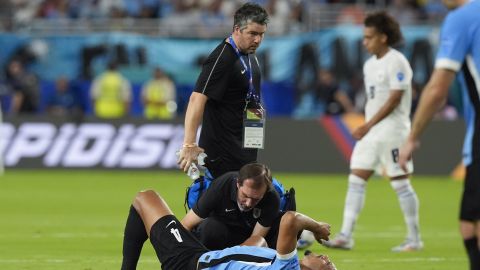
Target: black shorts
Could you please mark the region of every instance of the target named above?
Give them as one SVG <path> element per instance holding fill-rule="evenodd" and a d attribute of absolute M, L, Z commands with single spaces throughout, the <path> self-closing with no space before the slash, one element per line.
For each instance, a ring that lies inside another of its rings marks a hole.
<path fill-rule="evenodd" d="M 466 174 L 464 184 L 464 188 L 461 205 L 460 218 L 461 220 L 472 221 L 480 221 L 480 161 L 473 161 L 466 169 Z"/>
<path fill-rule="evenodd" d="M 151 227 L 150 240 L 162 265 L 162 269 L 167 270 L 195 270 L 198 259 L 202 254 L 208 251 L 191 233 L 184 228 L 176 217 L 172 215 L 168 215 L 161 218 Z"/>
<path fill-rule="evenodd" d="M 234 246 L 242 244 L 247 238 L 249 238 L 253 230 L 247 227 L 227 225 L 223 219 L 213 216 L 211 216 L 203 220 L 192 232 L 197 238 L 202 243 L 210 250 L 220 250 L 225 248 Z M 241 222 L 239 219 L 239 223 Z"/>

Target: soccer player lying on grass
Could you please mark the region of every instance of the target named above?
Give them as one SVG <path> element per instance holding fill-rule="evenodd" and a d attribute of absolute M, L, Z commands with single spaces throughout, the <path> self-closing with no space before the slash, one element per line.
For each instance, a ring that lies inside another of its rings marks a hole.
<path fill-rule="evenodd" d="M 298 259 L 296 248 L 298 232 L 304 229 L 312 231 L 317 241 L 327 240 L 330 233 L 330 224 L 316 221 L 302 214 L 290 211 L 282 217 L 276 251 L 266 247 L 266 240 L 261 237 L 251 238 L 247 246 L 236 246 L 222 250 L 210 251 L 205 247 L 189 232 L 184 228 L 169 208 L 167 204 L 155 191 L 150 190 L 138 193 L 131 207 L 125 230 L 125 240 L 134 245 L 137 237 L 143 245 L 143 235 L 148 235 L 164 270 L 190 270 L 209 269 L 214 270 L 233 269 L 243 269 L 253 270 L 257 269 L 320 270 L 336 270 L 335 266 L 327 256 L 308 253 L 302 260 Z M 128 266 L 122 265 L 123 270 L 136 268 L 136 262 Z"/>

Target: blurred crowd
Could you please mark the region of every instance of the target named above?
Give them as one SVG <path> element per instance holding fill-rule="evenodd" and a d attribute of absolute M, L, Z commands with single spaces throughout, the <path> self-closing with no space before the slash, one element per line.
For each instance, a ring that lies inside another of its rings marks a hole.
<path fill-rule="evenodd" d="M 303 91 L 298 91 L 302 89 L 297 89 L 297 103 L 293 112 L 292 116 L 299 119 L 320 117 L 325 115 L 330 116 L 336 116 L 346 114 L 363 114 L 367 99 L 364 86 L 363 75 L 361 72 L 356 72 L 347 80 L 340 81 L 336 79 L 332 71 L 325 69 L 320 69 L 317 73 L 316 78 L 312 87 Z M 461 116 L 462 105 L 460 99 L 462 98 L 454 95 L 461 91 L 449 91 L 451 92 L 443 109 L 436 114 L 437 119 L 454 120 Z M 412 102 L 411 115 L 413 116 L 419 100 L 419 94 L 423 86 L 413 82 L 412 87 Z"/>
<path fill-rule="evenodd" d="M 178 90 L 173 79 L 159 67 L 154 67 L 151 72 L 151 78 L 139 85 L 138 98 L 141 105 L 141 113 L 132 112 L 134 96 L 133 85 L 119 70 L 116 62 L 110 62 L 104 71 L 100 73 L 91 81 L 80 83 L 62 76 L 58 77 L 51 86 L 42 86 L 39 78 L 23 66 L 22 62 L 18 60 L 11 60 L 5 71 L 5 78 L 0 84 L 0 94 L 1 106 L 4 114 L 13 116 L 18 115 L 47 115 L 67 118 L 77 121 L 82 121 L 87 114 L 103 119 L 119 119 L 133 116 L 138 117 L 140 113 L 145 119 L 154 120 L 168 120 L 184 113 L 185 108 L 178 108 Z M 290 116 L 300 119 L 316 118 L 325 115 L 336 116 L 348 113 L 353 114 L 362 114 L 366 99 L 362 74 L 354 74 L 347 82 L 338 82 L 330 69 L 320 69 L 317 73 L 312 85 L 307 89 L 294 89 L 296 97 L 295 107 Z M 442 119 L 453 120 L 459 117 L 461 106 L 456 101 L 458 97 L 450 96 L 447 104 L 443 110 L 438 113 L 437 117 Z M 412 114 L 416 107 L 420 86 L 414 84 Z"/>
<path fill-rule="evenodd" d="M 206 29 L 222 23 L 231 27 L 233 12 L 246 1 L 242 0 L 3 0 L 0 6 L 0 32 L 20 31 L 37 19 L 48 20 L 70 20 L 89 21 L 110 19 L 161 20 L 170 29 L 169 25 L 204 25 Z M 89 82 L 87 91 L 75 81 L 59 76 L 49 89 L 55 89 L 48 95 L 40 95 L 42 79 L 28 71 L 27 61 L 13 59 L 5 67 L 0 84 L 0 96 L 7 97 L 8 104 L 2 104 L 3 110 L 10 114 L 27 114 L 45 112 L 54 115 L 67 115 L 80 119 L 87 113 L 92 113 L 101 118 L 117 118 L 129 115 L 132 101 L 132 83 L 118 71 L 116 63 L 110 63 L 105 71 Z M 386 8 L 402 24 L 423 23 L 441 20 L 447 12 L 439 0 L 252 0 L 266 7 L 270 15 L 268 35 L 281 35 L 293 32 L 308 31 L 315 21 L 310 16 L 320 17 L 336 24 L 362 24 L 364 16 L 371 7 Z M 348 81 L 337 80 L 330 70 L 321 69 L 313 76 L 315 82 L 306 89 L 295 89 L 295 108 L 292 113 L 293 117 L 303 118 L 316 117 L 323 114 L 334 115 L 346 113 L 361 113 L 365 100 L 363 92 L 362 74 L 353 74 Z M 172 79 L 159 68 L 153 68 L 150 80 L 142 83 L 139 97 L 145 117 L 151 119 L 170 119 L 178 113 L 183 113 L 183 108 L 177 108 L 178 95 L 175 84 Z M 457 112 L 453 103 L 442 114 L 447 118 L 456 118 Z M 81 100 L 89 100 L 88 104 L 82 104 Z M 180 29 L 178 34 L 186 33 Z M 201 33 L 194 31 L 201 37 Z"/>
<path fill-rule="evenodd" d="M 230 25 L 233 13 L 246 0 L 3 0 L 0 6 L 0 30 L 13 31 L 28 27 L 35 19 L 57 20 L 70 19 L 78 19 L 82 21 L 95 20 L 133 18 L 140 19 L 158 19 L 168 26 L 177 24 L 188 25 Z M 314 30 L 309 28 L 323 26 L 315 22 L 327 20 L 333 24 L 346 23 L 361 24 L 365 13 L 373 8 L 387 9 L 390 13 L 395 14 L 398 21 L 402 24 L 409 24 L 421 22 L 436 21 L 447 13 L 440 0 L 252 0 L 265 6 L 271 17 L 271 24 L 274 28 L 272 35 L 304 30 Z"/>
<path fill-rule="evenodd" d="M 41 80 L 24 66 L 20 60 L 13 59 L 8 65 L 5 71 L 5 80 L 0 82 L 2 107 L 5 115 L 20 116 L 45 114 L 55 117 L 62 117 L 81 122 L 85 115 L 90 114 L 102 119 L 117 119 L 132 116 L 131 110 L 133 98 L 132 83 L 119 72 L 116 62 L 110 62 L 104 71 L 97 75 L 94 80 L 85 84 L 61 76 L 56 79 L 52 86 L 41 86 Z M 174 82 L 162 69 L 155 67 L 152 71 L 151 78 L 140 85 L 139 97 L 143 110 L 142 114 L 147 119 L 157 119 L 166 120 L 174 118 L 177 112 L 176 95 L 176 88 Z"/>

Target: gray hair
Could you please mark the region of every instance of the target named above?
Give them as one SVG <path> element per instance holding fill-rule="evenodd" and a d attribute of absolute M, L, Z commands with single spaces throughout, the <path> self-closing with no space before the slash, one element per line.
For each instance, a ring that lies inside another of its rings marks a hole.
<path fill-rule="evenodd" d="M 251 22 L 257 23 L 263 25 L 267 25 L 268 21 L 269 21 L 269 17 L 265 9 L 256 3 L 251 3 L 246 3 L 237 10 L 234 15 L 234 27 L 238 26 L 241 30 L 247 27 L 247 25 Z"/>

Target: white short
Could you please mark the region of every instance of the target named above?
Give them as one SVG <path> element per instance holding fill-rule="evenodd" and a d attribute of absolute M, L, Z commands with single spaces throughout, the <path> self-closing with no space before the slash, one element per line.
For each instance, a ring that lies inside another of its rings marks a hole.
<path fill-rule="evenodd" d="M 405 140 L 403 137 L 402 139 L 383 141 L 367 141 L 361 140 L 356 143 L 351 158 L 350 165 L 350 169 L 358 169 L 375 171 L 380 165 L 383 170 L 384 169 L 388 177 L 394 177 L 404 175 L 407 173 L 401 169 L 398 163 L 399 150 Z M 407 164 L 408 174 L 413 173 L 413 163 L 411 159 Z"/>

